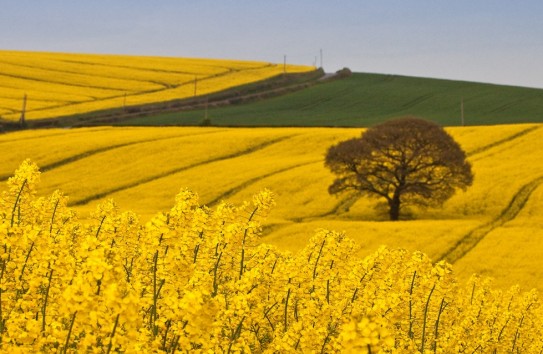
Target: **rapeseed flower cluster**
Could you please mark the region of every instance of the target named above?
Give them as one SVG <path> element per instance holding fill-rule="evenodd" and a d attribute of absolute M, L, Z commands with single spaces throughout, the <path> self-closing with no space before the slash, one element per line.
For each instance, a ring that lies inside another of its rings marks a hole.
<path fill-rule="evenodd" d="M 358 246 L 343 234 L 319 229 L 301 252 L 292 255 L 260 242 L 261 221 L 274 205 L 272 192 L 265 190 L 246 203 L 237 206 L 222 202 L 214 210 L 200 205 L 196 193 L 181 189 L 170 212 L 159 214 L 143 226 L 133 212 L 121 212 L 112 199 L 101 204 L 93 215 L 94 222 L 82 224 L 67 204 L 68 198 L 57 191 L 48 197 L 36 197 L 39 169 L 27 159 L 18 169 L 0 198 L 0 350 L 4 352 L 126 352 L 250 352 L 455 353 L 497 353 L 506 352 L 539 353 L 543 348 L 543 318 L 537 292 L 521 293 L 517 286 L 503 292 L 493 289 L 490 280 L 474 276 L 465 286 L 458 283 L 450 265 L 444 262 L 434 263 L 422 253 L 383 247 L 364 259 L 354 258 Z"/>

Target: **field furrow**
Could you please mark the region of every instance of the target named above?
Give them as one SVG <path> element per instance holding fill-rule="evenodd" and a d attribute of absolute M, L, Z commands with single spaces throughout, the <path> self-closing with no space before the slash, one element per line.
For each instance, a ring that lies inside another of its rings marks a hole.
<path fill-rule="evenodd" d="M 443 255 L 439 257 L 439 260 L 445 260 L 450 263 L 454 264 L 474 248 L 484 237 L 495 229 L 514 219 L 519 214 L 531 195 L 543 182 L 543 176 L 540 176 L 522 187 L 513 197 L 507 206 L 497 218 L 488 223 L 478 227 L 467 234 L 450 249 L 446 251 Z"/>
<path fill-rule="evenodd" d="M 277 175 L 291 170 L 300 167 L 314 163 L 313 161 L 309 161 L 311 162 L 301 163 L 293 166 L 289 166 L 281 169 L 270 172 L 248 180 L 246 180 L 242 183 L 228 190 L 211 200 L 207 202 L 207 205 L 212 206 L 219 202 L 223 200 L 228 200 L 229 198 L 254 184 L 267 178 L 272 178 Z"/>
<path fill-rule="evenodd" d="M 43 167 L 39 194 L 46 195 L 59 188 L 67 195 L 82 219 L 86 219 L 98 204 L 112 197 L 123 210 L 134 210 L 145 221 L 158 212 L 169 210 L 179 189 L 188 188 L 198 193 L 202 204 L 213 205 L 222 200 L 235 203 L 251 199 L 252 195 L 265 187 L 273 191 L 277 205 L 269 216 L 262 241 L 295 252 L 305 245 L 315 229 L 322 228 L 344 231 L 362 245 L 360 255 L 368 255 L 381 244 L 423 251 L 435 259 L 444 258 L 454 262 L 463 275 L 474 269 L 499 278 L 500 284 L 507 285 L 506 266 L 497 265 L 498 257 L 489 257 L 490 264 L 479 264 L 495 245 L 501 245 L 497 254 L 511 258 L 504 263 L 511 269 L 525 269 L 525 282 L 534 282 L 535 276 L 526 270 L 529 264 L 534 267 L 538 264 L 536 255 L 543 254 L 541 229 L 540 202 L 543 189 L 543 166 L 540 162 L 543 131 L 538 124 L 480 127 L 456 127 L 447 129 L 468 153 L 475 175 L 474 185 L 464 192 L 459 192 L 441 208 L 424 210 L 405 208 L 402 222 L 389 222 L 383 202 L 375 199 L 330 196 L 327 191 L 334 177 L 322 163 L 328 147 L 340 141 L 360 135 L 362 129 L 314 128 L 262 128 L 258 129 L 204 128 L 87 128 L 82 129 L 27 131 L 0 135 L 0 148 L 9 153 L 0 155 L 0 176 L 10 176 L 23 158 L 30 157 Z M 532 237 L 530 258 L 523 258 L 528 251 L 521 248 L 518 242 L 528 242 L 524 236 L 519 236 L 523 229 Z"/>
<path fill-rule="evenodd" d="M 105 198 L 112 194 L 116 193 L 136 187 L 140 185 L 162 179 L 175 174 L 219 161 L 231 159 L 242 155 L 249 154 L 262 149 L 268 146 L 289 138 L 288 136 L 264 141 L 256 145 L 249 145 L 246 149 L 232 152 L 232 153 L 224 155 L 219 155 L 215 157 L 196 162 L 192 164 L 184 165 L 173 169 L 169 168 L 162 172 L 157 174 L 148 174 L 142 178 L 135 176 L 131 182 L 127 183 L 122 183 L 113 188 L 109 188 L 99 193 L 89 195 L 83 198 L 77 199 L 71 203 L 71 205 L 78 206 L 84 205 L 95 200 Z"/>
<path fill-rule="evenodd" d="M 48 130 L 47 134 L 32 136 L 31 131 L 28 137 L 18 133 L 18 138 L 0 140 L 0 148 L 9 149 L 11 153 L 0 155 L 0 175 L 3 180 L 11 176 L 20 163 L 21 159 L 30 158 L 41 166 L 43 172 L 70 164 L 97 154 L 107 152 L 114 153 L 113 149 L 139 144 L 163 141 L 164 146 L 171 143 L 165 139 L 171 139 L 210 134 L 223 130 L 211 128 L 206 130 L 196 129 L 156 129 L 143 131 L 139 129 L 128 129 L 122 133 L 117 130 L 109 128 L 94 128 L 82 130 Z M 3 137 L 8 138 L 13 135 L 7 135 Z"/>
<path fill-rule="evenodd" d="M 1 57 L 0 78 L 2 82 L 0 89 L 0 106 L 5 107 L 1 118 L 17 121 L 23 95 L 27 95 L 28 101 L 26 116 L 28 120 L 74 115 L 96 111 L 175 100 L 224 90 L 229 88 L 270 78 L 283 72 L 283 66 L 262 62 L 179 58 L 138 57 L 124 56 L 0 51 Z M 292 65 L 287 65 L 287 71 L 293 73 L 311 71 L 315 68 Z M 54 95 L 55 99 L 45 99 Z"/>

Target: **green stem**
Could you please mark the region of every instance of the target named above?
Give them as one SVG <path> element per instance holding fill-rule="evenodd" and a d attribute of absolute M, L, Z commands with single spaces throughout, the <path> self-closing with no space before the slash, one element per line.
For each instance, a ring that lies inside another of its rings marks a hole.
<path fill-rule="evenodd" d="M 241 334 L 242 329 L 242 325 L 245 318 L 245 315 L 241 320 L 236 328 L 230 339 L 231 339 L 227 353 L 228 352 L 230 354 L 233 343 L 238 339 Z"/>
<path fill-rule="evenodd" d="M 288 304 L 291 291 L 290 287 L 289 286 L 287 293 L 285 302 L 284 313 L 284 332 L 286 332 L 288 328 Z M 290 283 L 290 278 L 289 280 L 289 285 Z"/>
<path fill-rule="evenodd" d="M 53 269 L 51 269 L 48 276 L 48 283 L 45 294 L 44 303 L 41 310 L 42 314 L 42 332 L 45 332 L 46 324 L 46 309 L 48 301 L 49 293 L 50 288 L 52 279 L 53 271 Z"/>
<path fill-rule="evenodd" d="M 24 275 L 24 272 L 26 268 L 28 261 L 29 258 L 34 246 L 34 242 L 32 242 L 30 247 L 25 258 L 25 261 L 21 270 L 21 273 L 18 279 L 21 281 Z"/>
<path fill-rule="evenodd" d="M 246 239 L 248 232 L 249 227 L 245 227 L 244 235 L 242 241 L 241 257 L 240 264 L 239 279 L 241 279 L 244 271 L 244 267 L 245 249 L 245 245 Z M 248 220 L 249 223 L 253 218 L 259 207 L 255 207 Z"/>
<path fill-rule="evenodd" d="M 107 352 L 105 353 L 109 354 L 111 352 L 112 346 L 112 342 L 114 335 L 115 337 L 116 327 L 117 329 L 120 314 L 119 313 L 116 317 L 115 321 L 114 326 L 110 335 L 110 340 L 108 345 Z"/>
<path fill-rule="evenodd" d="M 103 216 L 100 222 L 100 224 L 97 230 L 95 238 L 96 237 L 97 239 L 101 230 L 101 228 L 107 216 Z"/>
<path fill-rule="evenodd" d="M 13 227 L 14 223 L 15 212 L 21 196 L 23 190 L 27 183 L 27 179 L 25 179 L 19 191 L 15 202 L 12 210 L 11 221 L 11 227 Z"/>
<path fill-rule="evenodd" d="M 316 277 L 317 273 L 317 268 L 320 258 L 322 254 L 322 252 L 326 239 L 323 239 L 323 241 L 320 248 L 317 258 L 315 262 L 314 268 L 313 271 L 313 281 Z"/>
<path fill-rule="evenodd" d="M 445 303 L 445 298 L 442 298 L 442 299 L 438 313 L 438 314 L 435 326 L 434 339 L 434 353 L 437 353 L 437 349 L 438 333 L 440 318 L 444 310 L 447 305 L 446 301 Z"/>
<path fill-rule="evenodd" d="M 222 251 L 218 254 L 218 257 L 213 271 L 214 275 L 213 280 L 213 294 L 212 292 L 211 296 L 214 297 L 218 294 L 218 290 L 217 275 L 218 269 L 222 255 L 223 254 Z"/>
<path fill-rule="evenodd" d="M 63 349 L 63 353 L 66 354 L 67 352 L 69 342 L 73 328 L 77 311 L 75 311 L 72 316 L 68 333 L 66 339 L 65 344 Z"/>
<path fill-rule="evenodd" d="M 421 346 L 421 353 L 424 353 L 424 349 L 425 343 L 426 337 L 425 339 L 426 332 L 427 320 L 429 305 L 431 297 L 435 289 L 436 285 L 436 283 L 435 282 L 428 296 L 424 311 L 424 316 L 422 333 Z"/>
<path fill-rule="evenodd" d="M 170 329 L 171 325 L 171 320 L 168 320 L 166 323 L 166 328 L 165 332 L 163 336 L 162 349 L 164 350 L 166 349 L 166 345 L 168 333 Z"/>
<path fill-rule="evenodd" d="M 50 224 L 50 228 L 49 232 L 51 235 L 52 231 L 54 222 L 54 220 L 58 206 L 60 202 L 60 198 L 56 201 L 52 215 Z"/>
<path fill-rule="evenodd" d="M 414 321 L 412 313 L 412 298 L 416 275 L 417 271 L 414 271 L 410 289 L 409 306 L 409 327 L 408 334 L 411 339 L 415 338 L 414 337 L 413 326 Z"/>

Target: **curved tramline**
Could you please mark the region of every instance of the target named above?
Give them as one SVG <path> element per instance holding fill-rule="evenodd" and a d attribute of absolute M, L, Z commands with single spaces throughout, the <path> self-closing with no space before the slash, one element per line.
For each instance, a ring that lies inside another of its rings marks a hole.
<path fill-rule="evenodd" d="M 360 135 L 360 129 L 344 128 L 187 128 L 87 128 L 64 130 L 55 129 L 17 132 L 0 136 L 0 147 L 6 152 L 0 156 L 0 176 L 9 176 L 24 157 L 29 157 L 45 168 L 41 175 L 40 193 L 49 194 L 56 189 L 63 189 L 82 220 L 92 219 L 91 212 L 112 197 L 122 209 L 132 210 L 148 221 L 157 211 L 168 210 L 178 190 L 186 187 L 198 192 L 201 203 L 214 207 L 225 199 L 237 204 L 247 200 L 264 187 L 274 191 L 277 206 L 264 225 L 265 235 L 262 239 L 282 249 L 296 252 L 303 248 L 315 229 L 324 228 L 344 231 L 361 245 L 358 255 L 367 256 L 381 244 L 426 252 L 432 259 L 438 259 L 458 245 L 468 246 L 469 252 L 461 252 L 452 260 L 462 280 L 474 271 L 495 276 L 500 287 L 516 283 L 537 286 L 538 274 L 526 269 L 536 269 L 543 258 L 543 247 L 535 241 L 542 237 L 537 200 L 541 198 L 541 186 L 539 176 L 543 176 L 540 141 L 543 137 L 541 124 L 475 127 L 446 128 L 468 153 L 475 175 L 473 186 L 466 191 L 455 195 L 440 209 L 419 210 L 414 208 L 406 211 L 406 219 L 396 224 L 387 222 L 386 214 L 376 201 L 369 199 L 340 199 L 328 194 L 326 189 L 334 178 L 322 163 L 328 147 L 338 142 Z M 497 254 L 507 258 L 508 269 L 497 260 Z M 524 269 L 514 279 L 507 275 L 515 269 Z M 520 244 L 521 240 L 530 246 L 528 250 Z M 528 241 L 524 234 L 534 236 Z"/>
<path fill-rule="evenodd" d="M 497 218 L 486 224 L 482 225 L 471 231 L 460 240 L 450 249 L 445 252 L 442 256 L 437 259 L 441 260 L 445 260 L 450 263 L 454 264 L 474 248 L 484 237 L 495 229 L 502 226 L 513 219 L 518 215 L 533 193 L 543 182 L 543 176 L 539 176 L 521 188 L 513 197 L 507 206 Z"/>
<path fill-rule="evenodd" d="M 268 146 L 289 138 L 288 136 L 261 142 L 262 143 L 250 146 L 244 150 L 237 151 L 226 155 L 219 155 L 215 157 L 194 163 L 186 166 L 182 166 L 174 169 L 167 170 L 159 174 L 147 176 L 136 180 L 130 183 L 121 185 L 111 189 L 109 189 L 97 194 L 91 195 L 85 198 L 73 201 L 71 205 L 78 206 L 84 205 L 92 201 L 108 197 L 112 194 L 120 192 L 151 182 L 198 167 L 213 163 L 219 161 L 227 160 L 247 154 L 250 154 L 256 151 L 263 149 Z"/>
<path fill-rule="evenodd" d="M 234 87 L 264 80 L 286 73 L 300 73 L 314 71 L 314 67 L 291 65 L 279 65 L 266 62 L 183 58 L 138 57 L 132 56 L 0 51 L 0 64 L 3 68 L 0 72 L 0 117 L 9 121 L 18 121 L 23 113 L 27 120 L 35 120 L 87 113 L 95 111 L 113 109 L 127 110 L 131 106 L 135 106 L 183 99 L 217 92 Z"/>
<path fill-rule="evenodd" d="M 58 191 L 38 198 L 40 174 L 38 166 L 26 159 L 0 193 L 1 283 L 0 313 L 2 349 L 7 352 L 140 352 L 173 353 L 177 351 L 266 353 L 271 352 L 370 353 L 454 353 L 541 353 L 543 349 L 543 319 L 537 290 L 522 291 L 515 285 L 504 291 L 493 286 L 488 278 L 475 275 L 461 285 L 452 265 L 442 261 L 435 263 L 424 253 L 400 248 L 378 247 L 365 257 L 355 257 L 360 245 L 344 233 L 318 229 L 300 251 L 293 255 L 260 240 L 261 224 L 275 205 L 273 193 L 266 189 L 239 205 L 223 202 L 213 208 L 201 205 L 195 193 L 182 188 L 176 195 L 173 207 L 157 214 L 143 225 L 132 211 L 121 212 L 111 199 L 100 203 L 92 219 L 84 224 L 67 205 L 67 197 Z M 398 223 L 387 223 L 396 228 Z"/>

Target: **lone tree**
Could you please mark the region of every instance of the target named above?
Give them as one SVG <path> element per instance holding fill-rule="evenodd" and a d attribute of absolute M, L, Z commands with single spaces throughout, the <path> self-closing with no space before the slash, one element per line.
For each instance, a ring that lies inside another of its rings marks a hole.
<path fill-rule="evenodd" d="M 466 154 L 448 133 L 437 124 L 420 119 L 408 117 L 389 121 L 370 128 L 360 137 L 341 142 L 329 148 L 324 164 L 338 177 L 329 188 L 329 194 L 335 194 L 352 191 L 362 196 L 366 195 L 379 198 L 385 198 L 388 204 L 390 220 L 399 220 L 401 207 L 406 205 L 431 206 L 440 206 L 455 193 L 456 188 L 465 189 L 472 184 L 473 176 L 470 163 L 466 159 Z"/>

